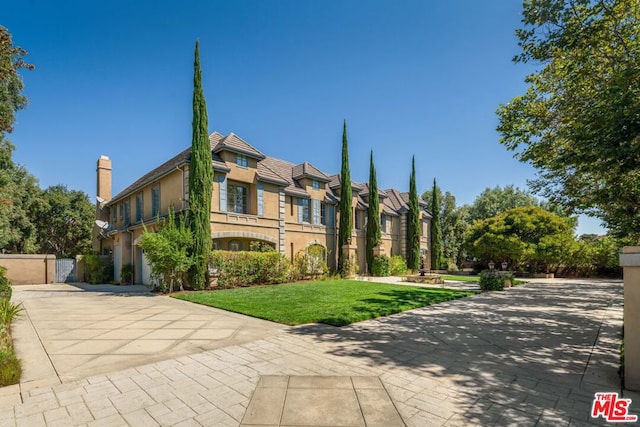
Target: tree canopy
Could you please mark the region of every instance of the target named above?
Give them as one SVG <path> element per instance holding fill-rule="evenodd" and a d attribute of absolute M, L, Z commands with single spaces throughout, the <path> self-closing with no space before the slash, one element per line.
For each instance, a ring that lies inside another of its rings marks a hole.
<path fill-rule="evenodd" d="M 33 253 L 36 249 L 36 231 L 32 219 L 32 213 L 34 206 L 40 195 L 40 190 L 37 179 L 30 174 L 24 167 L 13 162 L 12 157 L 13 145 L 3 138 L 0 132 L 0 252 L 5 251 L 13 253 Z"/>
<path fill-rule="evenodd" d="M 379 196 L 377 184 L 377 178 L 376 171 L 373 159 L 373 151 L 371 151 L 370 158 L 370 172 L 368 186 L 369 191 L 368 196 L 368 202 L 366 232 L 366 257 L 368 272 L 372 273 L 374 257 L 374 248 L 380 243 L 381 237 L 381 230 L 379 204 Z"/>
<path fill-rule="evenodd" d="M 539 203 L 537 199 L 529 193 L 519 188 L 512 185 L 508 185 L 503 188 L 499 186 L 492 188 L 487 188 L 477 197 L 469 208 L 468 217 L 469 221 L 480 220 L 492 217 L 515 207 L 538 206 Z"/>
<path fill-rule="evenodd" d="M 412 270 L 418 270 L 420 266 L 420 210 L 416 184 L 415 155 L 412 158 L 412 168 L 410 177 L 409 194 L 409 202 L 408 200 L 409 209 L 407 215 L 407 242 L 406 255 L 407 267 Z"/>
<path fill-rule="evenodd" d="M 33 69 L 34 66 L 25 62 L 23 57 L 28 53 L 23 48 L 13 45 L 12 37 L 7 28 L 0 25 L 0 132 L 12 132 L 15 119 L 15 112 L 25 107 L 27 103 L 27 98 L 22 95 L 23 83 L 21 76 L 17 73 L 20 68 Z"/>
<path fill-rule="evenodd" d="M 505 260 L 512 269 L 524 269 L 534 272 L 547 272 L 550 267 L 561 263 L 573 245 L 573 225 L 571 220 L 557 215 L 538 207 L 529 206 L 513 208 L 496 216 L 475 222 L 471 227 L 467 239 L 467 246 L 470 253 L 482 264 L 486 266 L 489 260 L 499 264 Z"/>
<path fill-rule="evenodd" d="M 340 213 L 338 235 L 338 268 L 340 273 L 344 276 L 348 276 L 351 274 L 350 269 L 351 261 L 345 259 L 342 247 L 346 244 L 350 245 L 353 225 L 352 202 L 352 192 L 348 151 L 347 125 L 345 119 L 343 126 L 342 148 L 340 182 L 341 183 L 339 209 Z"/>
<path fill-rule="evenodd" d="M 76 190 L 69 190 L 63 184 L 50 187 L 43 191 L 32 209 L 33 213 L 32 217 L 36 232 L 37 244 L 37 250 L 42 253 L 53 253 L 60 257 L 72 257 L 79 254 L 90 252 L 93 223 L 95 218 L 95 207 L 90 201 L 86 193 Z"/>
<path fill-rule="evenodd" d="M 192 122 L 192 144 L 191 159 L 189 167 L 189 217 L 193 238 L 192 255 L 193 261 L 191 275 L 191 286 L 196 289 L 203 289 L 208 286 L 207 279 L 208 263 L 212 246 L 211 231 L 211 202 L 212 196 L 213 174 L 211 149 L 208 134 L 208 119 L 206 105 L 202 85 L 199 50 L 199 42 L 196 41 L 194 57 L 193 117 Z"/>
<path fill-rule="evenodd" d="M 432 218 L 431 223 L 431 269 L 437 270 L 448 267 L 443 261 L 443 237 L 441 220 L 440 216 L 441 212 L 441 192 L 436 183 L 436 179 L 434 177 L 431 199 L 431 204 L 430 206 Z"/>
<path fill-rule="evenodd" d="M 498 107 L 500 140 L 521 161 L 530 163 L 539 170 L 539 176 L 532 184 L 532 190 L 572 210 L 595 214 L 604 220 L 612 232 L 621 235 L 627 234 L 640 235 L 640 66 L 640 3 L 636 0 L 525 0 L 522 27 L 516 31 L 522 53 L 514 58 L 514 62 L 540 64 L 537 70 L 526 77 L 527 92 Z"/>
<path fill-rule="evenodd" d="M 447 269 L 450 264 L 455 264 L 458 268 L 465 259 L 466 252 L 464 248 L 464 243 L 466 232 L 468 228 L 468 217 L 469 205 L 457 206 L 455 196 L 449 192 L 442 193 L 440 187 L 436 185 L 435 189 L 435 193 L 440 201 L 440 218 L 442 237 L 442 250 Z M 434 191 L 432 189 L 422 194 L 422 198 L 433 211 L 433 197 Z"/>

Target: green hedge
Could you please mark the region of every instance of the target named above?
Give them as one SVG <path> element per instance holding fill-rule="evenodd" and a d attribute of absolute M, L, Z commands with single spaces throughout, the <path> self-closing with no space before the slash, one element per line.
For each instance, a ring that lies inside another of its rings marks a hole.
<path fill-rule="evenodd" d="M 22 305 L 11 303 L 10 300 L 12 293 L 11 282 L 6 276 L 6 268 L 0 265 L 0 387 L 6 386 L 19 383 L 21 374 L 21 367 L 19 359 L 15 355 L 11 333 L 11 323 L 14 318 L 20 315 L 22 309 Z"/>
<path fill-rule="evenodd" d="M 5 297 L 8 301 L 11 298 L 12 294 L 11 282 L 9 280 L 6 276 L 7 268 L 0 266 L 0 299 Z"/>
<path fill-rule="evenodd" d="M 385 255 L 375 255 L 373 259 L 371 270 L 371 275 L 378 277 L 382 277 L 389 276 L 389 271 L 390 259 Z"/>
<path fill-rule="evenodd" d="M 256 252 L 240 251 L 236 252 L 216 250 L 212 252 L 211 259 L 211 264 L 218 278 L 217 285 L 224 287 L 229 287 L 250 286 L 254 285 L 284 283 L 288 281 L 289 277 L 290 264 L 282 254 L 275 252 Z"/>
<path fill-rule="evenodd" d="M 406 274 L 408 269 L 406 262 L 401 256 L 397 255 L 393 256 L 389 259 L 389 271 L 390 275 L 395 276 L 400 276 Z"/>
<path fill-rule="evenodd" d="M 91 284 L 101 284 L 113 282 L 113 265 L 107 257 L 103 257 L 93 254 L 87 254 L 82 257 L 84 264 L 84 279 Z"/>
<path fill-rule="evenodd" d="M 504 290 L 505 284 L 507 279 L 511 285 L 514 281 L 514 276 L 512 272 L 507 271 L 491 270 L 483 270 L 480 274 L 479 286 L 482 291 L 500 291 Z"/>

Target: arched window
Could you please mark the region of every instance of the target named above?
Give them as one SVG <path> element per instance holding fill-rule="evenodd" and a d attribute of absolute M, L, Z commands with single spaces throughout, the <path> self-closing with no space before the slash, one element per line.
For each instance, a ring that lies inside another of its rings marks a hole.
<path fill-rule="evenodd" d="M 241 241 L 237 240 L 233 240 L 229 241 L 229 251 L 241 251 L 242 249 L 242 245 Z"/>

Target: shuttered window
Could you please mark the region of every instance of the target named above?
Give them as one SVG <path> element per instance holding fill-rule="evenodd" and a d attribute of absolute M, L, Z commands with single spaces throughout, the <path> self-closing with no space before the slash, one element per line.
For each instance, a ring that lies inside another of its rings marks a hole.
<path fill-rule="evenodd" d="M 258 183 L 257 188 L 257 215 L 260 216 L 264 216 L 264 187 L 262 183 Z"/>

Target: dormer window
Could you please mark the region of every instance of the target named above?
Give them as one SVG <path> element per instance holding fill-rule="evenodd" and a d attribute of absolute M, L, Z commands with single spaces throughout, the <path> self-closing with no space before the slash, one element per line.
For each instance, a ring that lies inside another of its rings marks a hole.
<path fill-rule="evenodd" d="M 312 188 L 316 190 L 318 190 L 320 189 L 320 185 L 319 181 L 315 180 L 312 180 Z"/>
<path fill-rule="evenodd" d="M 236 158 L 236 162 L 237 166 L 245 168 L 249 167 L 248 166 L 248 160 L 246 156 L 241 154 L 237 154 Z"/>

